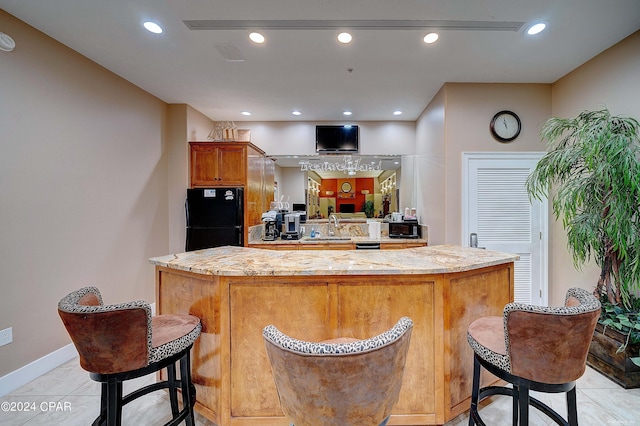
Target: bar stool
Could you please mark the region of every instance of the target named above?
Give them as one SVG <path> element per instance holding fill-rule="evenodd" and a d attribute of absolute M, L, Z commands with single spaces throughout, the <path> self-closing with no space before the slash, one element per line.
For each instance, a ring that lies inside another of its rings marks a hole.
<path fill-rule="evenodd" d="M 81 367 L 90 373 L 90 378 L 101 383 L 101 410 L 93 425 L 120 426 L 123 406 L 144 395 L 162 389 L 168 389 L 173 419 L 165 425 L 173 426 L 185 421 L 188 426 L 194 426 L 195 388 L 191 380 L 190 349 L 202 331 L 199 318 L 189 315 L 160 315 L 152 317 L 150 305 L 143 301 L 104 305 L 100 292 L 96 287 L 85 287 L 67 295 L 58 303 L 58 312 L 79 354 Z M 167 380 L 154 383 L 123 396 L 122 385 L 124 381 L 144 376 L 158 371 L 167 368 Z M 178 410 L 178 388 L 182 394 L 182 410 Z M 176 376 L 176 364 L 179 360 L 181 377 Z"/>
<path fill-rule="evenodd" d="M 503 317 L 483 317 L 470 324 L 467 335 L 468 341 L 474 352 L 474 368 L 469 425 L 485 425 L 478 412 L 478 404 L 487 397 L 493 395 L 512 395 L 513 403 L 512 425 L 529 425 L 529 405 L 535 406 L 559 425 L 577 425 L 576 380 L 582 376 L 586 368 L 586 360 L 590 344 L 601 309 L 600 303 L 595 296 L 583 289 L 571 287 L 566 294 L 564 307 L 545 307 L 516 303 L 507 304 L 504 309 Z M 530 390 L 551 393 L 566 393 L 568 409 L 568 421 L 545 404 L 529 395 Z M 491 386 L 480 389 L 480 366 L 502 380 L 512 384 L 512 388 Z"/>
<path fill-rule="evenodd" d="M 398 401 L 413 324 L 409 317 L 403 317 L 389 330 L 377 336 L 364 340 L 341 338 L 319 343 L 303 341 L 285 335 L 271 324 L 263 329 L 263 338 L 283 412 L 295 426 L 328 426 L 333 425 L 384 426 L 389 419 L 393 407 Z"/>

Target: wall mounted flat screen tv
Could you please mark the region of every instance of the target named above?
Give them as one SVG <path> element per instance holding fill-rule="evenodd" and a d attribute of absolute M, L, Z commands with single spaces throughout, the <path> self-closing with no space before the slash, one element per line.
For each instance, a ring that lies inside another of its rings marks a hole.
<path fill-rule="evenodd" d="M 316 125 L 316 152 L 321 153 L 333 153 L 358 152 L 359 148 L 359 129 L 357 125 Z"/>

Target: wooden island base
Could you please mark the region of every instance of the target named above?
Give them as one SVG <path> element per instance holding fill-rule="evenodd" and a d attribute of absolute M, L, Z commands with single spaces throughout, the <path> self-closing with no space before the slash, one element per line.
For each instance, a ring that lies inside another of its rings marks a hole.
<path fill-rule="evenodd" d="M 442 424 L 468 409 L 472 376 L 472 352 L 466 340 L 466 329 L 474 319 L 487 315 L 501 315 L 504 305 L 513 299 L 513 261 L 505 263 L 461 272 L 426 274 L 271 276 L 228 276 L 197 273 L 156 265 L 157 313 L 188 313 L 202 318 L 203 331 L 193 350 L 193 379 L 197 388 L 197 411 L 220 426 L 288 426 L 289 422 L 282 414 L 261 334 L 266 325 L 273 324 L 289 336 L 315 341 L 338 337 L 366 338 L 387 331 L 402 315 L 412 318 L 414 326 L 400 398 L 389 425 L 427 425 Z"/>

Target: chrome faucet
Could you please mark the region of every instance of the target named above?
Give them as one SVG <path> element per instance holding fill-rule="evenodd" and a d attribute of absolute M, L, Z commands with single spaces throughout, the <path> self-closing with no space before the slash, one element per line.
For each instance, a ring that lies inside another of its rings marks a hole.
<path fill-rule="evenodd" d="M 335 234 L 335 229 L 337 229 L 340 227 L 338 218 L 335 214 L 331 214 L 329 217 L 328 235 L 330 236 L 334 236 Z M 334 224 L 334 229 L 331 228 L 332 220 Z"/>

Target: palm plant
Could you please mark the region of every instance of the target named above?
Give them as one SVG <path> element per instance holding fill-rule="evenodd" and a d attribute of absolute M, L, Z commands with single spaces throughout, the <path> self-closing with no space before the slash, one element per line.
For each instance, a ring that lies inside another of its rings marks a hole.
<path fill-rule="evenodd" d="M 551 118 L 544 124 L 541 133 L 542 139 L 548 143 L 548 151 L 527 180 L 527 189 L 531 197 L 539 199 L 548 195 L 553 187 L 552 206 L 556 220 L 561 218 L 568 237 L 568 247 L 573 257 L 574 264 L 578 269 L 592 258 L 602 270 L 595 290 L 596 294 L 606 297 L 611 304 L 631 309 L 633 304 L 631 297 L 639 287 L 640 275 L 640 216 L 638 211 L 640 206 L 640 154 L 639 123 L 635 118 L 611 115 L 607 109 L 597 111 L 586 111 L 571 119 Z"/>
<path fill-rule="evenodd" d="M 363 203 L 362 211 L 365 212 L 366 217 L 371 219 L 374 215 L 374 202 L 369 200 Z"/>

